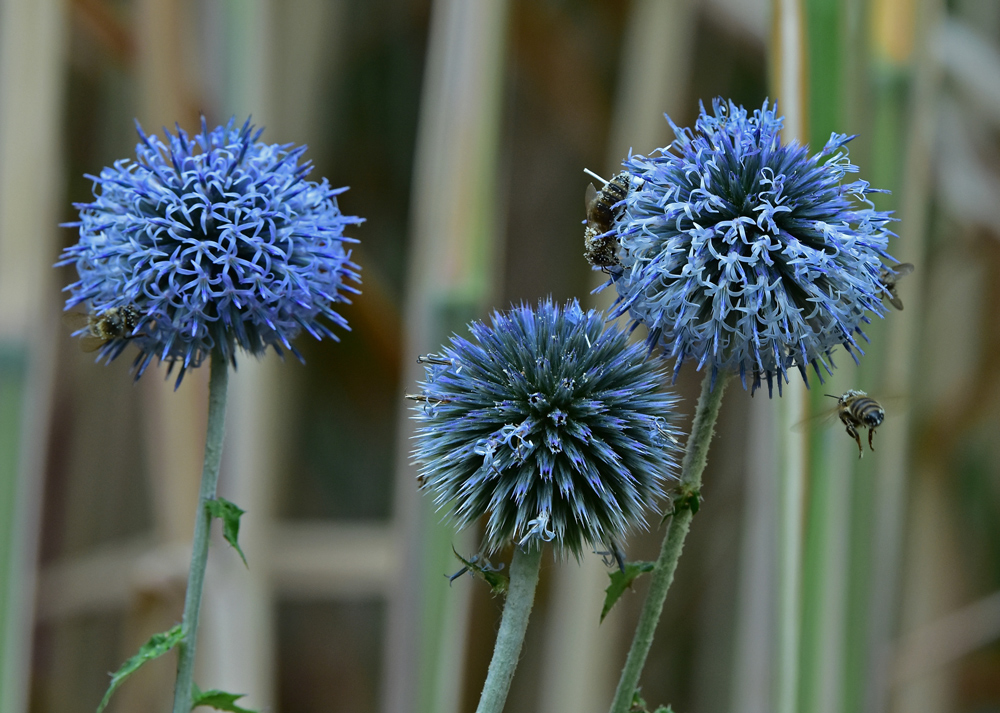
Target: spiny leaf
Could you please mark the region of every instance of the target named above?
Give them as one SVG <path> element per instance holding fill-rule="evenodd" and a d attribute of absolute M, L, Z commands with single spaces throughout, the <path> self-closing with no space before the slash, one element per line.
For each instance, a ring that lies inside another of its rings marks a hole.
<path fill-rule="evenodd" d="M 633 581 L 642 574 L 650 572 L 655 568 L 655 563 L 642 561 L 625 562 L 625 571 L 615 570 L 609 573 L 610 583 L 606 590 L 606 596 L 600 619 L 602 621 L 627 588 L 631 587 Z"/>
<path fill-rule="evenodd" d="M 701 502 L 701 494 L 699 489 L 692 491 L 682 491 L 673 501 L 673 507 L 662 516 L 661 524 L 681 511 L 685 509 L 690 509 L 693 515 L 697 514 L 700 508 Z"/>
<path fill-rule="evenodd" d="M 638 688 L 634 693 L 628 713 L 649 713 L 646 702 L 642 697 Z M 670 705 L 657 707 L 653 713 L 673 713 L 673 709 Z"/>
<path fill-rule="evenodd" d="M 646 701 L 642 697 L 638 688 L 633 694 L 631 704 L 629 709 L 629 713 L 648 713 Z"/>
<path fill-rule="evenodd" d="M 168 631 L 155 634 L 144 644 L 140 648 L 138 652 L 123 663 L 121 667 L 112 675 L 111 682 L 95 713 L 102 713 L 114 692 L 127 678 L 144 664 L 167 653 L 183 639 L 182 625 L 177 625 Z"/>
<path fill-rule="evenodd" d="M 244 563 L 248 567 L 246 558 L 238 542 L 238 537 L 240 522 L 240 518 L 245 512 L 235 504 L 220 497 L 206 502 L 206 506 L 211 516 L 222 520 L 223 526 L 223 535 L 227 542 L 237 551 Z"/>
<path fill-rule="evenodd" d="M 247 694 L 234 694 L 215 689 L 202 692 L 196 684 L 192 684 L 192 710 L 197 707 L 202 706 L 206 706 L 214 708 L 221 711 L 227 711 L 231 713 L 257 713 L 257 711 L 246 709 L 236 704 L 237 700 Z"/>
<path fill-rule="evenodd" d="M 488 583 L 494 594 L 502 594 L 506 592 L 509 582 L 509 577 L 498 570 L 501 568 L 495 568 L 487 562 L 485 565 L 478 563 L 480 560 L 479 556 L 473 556 L 470 560 L 466 560 L 453 548 L 454 555 L 463 563 L 464 567 L 455 575 L 451 579 L 461 575 L 468 570 L 472 576 L 478 576 Z"/>

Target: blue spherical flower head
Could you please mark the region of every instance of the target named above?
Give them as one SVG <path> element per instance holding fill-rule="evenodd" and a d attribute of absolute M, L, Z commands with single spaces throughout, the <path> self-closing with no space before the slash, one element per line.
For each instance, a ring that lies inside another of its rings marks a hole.
<path fill-rule="evenodd" d="M 887 252 L 889 213 L 875 210 L 868 196 L 877 191 L 864 181 L 843 182 L 846 175 L 858 170 L 849 160 L 845 145 L 852 137 L 834 133 L 819 153 L 809 156 L 807 147 L 780 142 L 781 119 L 767 102 L 751 115 L 740 106 L 717 99 L 710 114 L 702 107 L 694 131 L 671 124 L 677 139 L 651 156 L 632 156 L 624 163 L 631 179 L 622 217 L 617 221 L 621 265 L 613 269 L 611 281 L 619 292 L 614 315 L 626 313 L 647 326 L 650 349 L 658 344 L 679 368 L 686 359 L 711 368 L 713 377 L 721 370 L 739 374 L 745 388 L 750 374 L 752 391 L 777 376 L 779 392 L 793 366 L 806 378 L 806 367 L 811 364 L 822 382 L 821 366 L 831 374 L 831 350 L 841 344 L 856 361 L 863 324 L 870 323 L 870 314 L 884 316 L 884 286 L 879 279 L 884 261 L 895 262 Z"/>
<path fill-rule="evenodd" d="M 187 368 L 197 366 L 213 351 L 235 364 L 236 347 L 259 357 L 269 346 L 299 355 L 290 342 L 303 329 L 317 338 L 335 337 L 330 326 L 348 327 L 332 306 L 359 292 L 351 283 L 359 282 L 358 269 L 344 244 L 356 241 L 344 235 L 344 228 L 363 220 L 341 214 L 336 196 L 345 190 L 306 180 L 312 164 L 299 162 L 306 147 L 265 144 L 248 120 L 241 128 L 232 121 L 209 132 L 203 118 L 201 132 L 191 137 L 178 127 L 176 134 L 166 133 L 166 142 L 139 130 L 136 161 L 122 160 L 93 177 L 95 201 L 76 204 L 81 220 L 66 225 L 79 228 L 80 241 L 62 254 L 59 265 L 75 264 L 80 279 L 68 286 L 67 310 L 81 304 L 91 315 L 91 325 L 76 334 L 93 336 L 95 320 L 105 315 L 126 315 L 129 329 L 111 331 L 100 352 L 110 362 L 131 342 L 140 349 L 136 362 L 137 379 L 154 358 L 180 365 L 179 382 Z"/>
<path fill-rule="evenodd" d="M 606 324 L 604 315 L 595 311 L 584 312 L 575 300 L 562 307 L 543 300 L 536 310 L 523 305 L 505 313 L 494 313 L 490 325 L 471 323 L 472 342 L 454 335 L 440 353 L 421 358 L 428 365 L 414 417 L 418 422 L 414 458 L 420 465 L 421 486 L 432 491 L 439 507 L 452 502 L 454 519 L 463 527 L 486 515 L 484 550 L 489 554 L 512 542 L 522 546 L 552 540 L 558 552 L 580 555 L 584 547 L 615 548 L 629 530 L 645 524 L 644 513 L 662 494 L 663 480 L 674 475 L 679 447 L 674 422 L 676 397 L 661 391 L 663 373 L 646 358 L 643 345 L 629 345 L 626 334 Z"/>

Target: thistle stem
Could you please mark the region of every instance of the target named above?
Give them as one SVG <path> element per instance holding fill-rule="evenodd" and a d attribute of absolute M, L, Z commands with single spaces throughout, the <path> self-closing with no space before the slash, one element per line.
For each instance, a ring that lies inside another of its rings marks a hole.
<path fill-rule="evenodd" d="M 521 650 L 539 576 L 541 557 L 541 544 L 530 545 L 528 551 L 515 546 L 510 573 L 510 580 L 499 631 L 487 676 L 476 713 L 502 713 Z"/>
<path fill-rule="evenodd" d="M 201 599 L 207 562 L 211 517 L 207 505 L 208 501 L 215 499 L 224 437 L 228 371 L 228 363 L 220 353 L 214 352 L 211 359 L 207 432 L 198 508 L 193 539 L 192 552 L 182 624 L 184 637 L 178 645 L 178 665 L 174 696 L 173 713 L 190 713 L 192 702 L 192 687 Z"/>
<path fill-rule="evenodd" d="M 682 466 L 679 489 L 680 496 L 675 505 L 668 529 L 652 574 L 650 586 L 611 707 L 611 713 L 627 713 L 635 693 L 676 568 L 698 501 L 702 475 L 725 387 L 729 379 L 729 374 L 720 374 L 713 388 L 711 373 L 705 375 Z"/>

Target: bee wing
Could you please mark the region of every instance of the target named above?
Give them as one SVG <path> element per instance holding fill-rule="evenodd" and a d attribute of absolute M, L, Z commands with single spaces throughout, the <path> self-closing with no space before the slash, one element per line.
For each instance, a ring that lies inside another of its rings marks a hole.
<path fill-rule="evenodd" d="M 77 311 L 71 311 L 62 313 L 62 321 L 65 326 L 70 328 L 75 331 L 88 327 L 90 323 L 90 318 L 89 313 Z"/>
<path fill-rule="evenodd" d="M 99 350 L 107 341 L 99 337 L 91 335 L 82 336 L 79 341 L 80 350 L 86 353 L 90 353 Z"/>
<path fill-rule="evenodd" d="M 81 350 L 87 353 L 89 353 L 99 350 L 107 341 L 93 334 L 89 330 L 91 323 L 91 317 L 89 313 L 77 311 L 63 312 L 62 319 L 63 323 L 75 333 L 87 328 L 88 332 L 80 336 L 78 342 Z"/>
<path fill-rule="evenodd" d="M 585 192 L 585 210 L 589 219 L 590 208 L 597 199 L 597 190 L 593 183 L 589 183 Z"/>
<path fill-rule="evenodd" d="M 813 426 L 827 427 L 836 421 L 838 417 L 838 406 L 834 406 L 811 415 L 794 424 L 791 428 L 792 432 L 800 433 L 804 432 Z"/>
<path fill-rule="evenodd" d="M 884 396 L 878 399 L 878 403 L 883 409 L 887 418 L 894 417 L 906 412 L 909 408 L 910 402 L 909 396 L 894 394 L 889 396 Z"/>
<path fill-rule="evenodd" d="M 895 274 L 895 279 L 898 280 L 910 274 L 914 271 L 915 267 L 912 263 L 901 263 L 890 268 Z"/>

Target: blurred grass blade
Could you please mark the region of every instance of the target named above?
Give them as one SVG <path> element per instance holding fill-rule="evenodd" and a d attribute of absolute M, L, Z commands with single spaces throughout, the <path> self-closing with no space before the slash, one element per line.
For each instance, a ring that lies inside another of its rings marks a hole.
<path fill-rule="evenodd" d="M 936 34 L 943 12 L 942 0 L 906 0 L 904 11 L 914 18 L 910 31 L 914 34 L 909 43 L 914 49 L 906 68 L 910 81 L 908 93 L 890 105 L 897 127 L 906 127 L 907 133 L 899 137 L 900 152 L 885 161 L 895 160 L 898 180 L 886 185 L 898 191 L 900 224 L 905 227 L 904 237 L 894 254 L 899 260 L 919 266 L 910 280 L 906 311 L 890 315 L 885 328 L 885 355 L 882 367 L 882 387 L 886 394 L 905 394 L 910 392 L 916 364 L 915 355 L 918 344 L 919 325 L 924 321 L 922 293 L 923 271 L 931 185 L 931 160 L 934 134 L 935 106 L 938 100 L 940 71 L 928 50 L 928 39 Z M 905 410 L 881 432 L 879 467 L 873 497 L 878 509 L 872 530 L 872 555 L 867 636 L 865 657 L 870 667 L 861 710 L 865 713 L 879 713 L 889 708 L 889 662 L 892 643 L 899 627 L 899 581 L 903 552 L 902 546 L 909 492 L 910 467 L 910 414 Z M 894 92 L 889 98 L 897 100 Z"/>
<path fill-rule="evenodd" d="M 775 713 L 796 713 L 798 703 L 803 521 L 803 506 L 806 472 L 804 435 L 792 432 L 792 426 L 804 418 L 807 392 L 802 380 L 794 374 L 783 394 L 773 405 L 777 412 L 778 485 L 777 628 L 777 644 L 775 654 L 775 690 L 774 709 Z M 807 142 L 806 123 L 808 80 L 804 7 L 802 0 L 773 0 L 772 9 L 773 23 L 771 46 L 771 87 L 784 120 L 783 142 Z"/>

